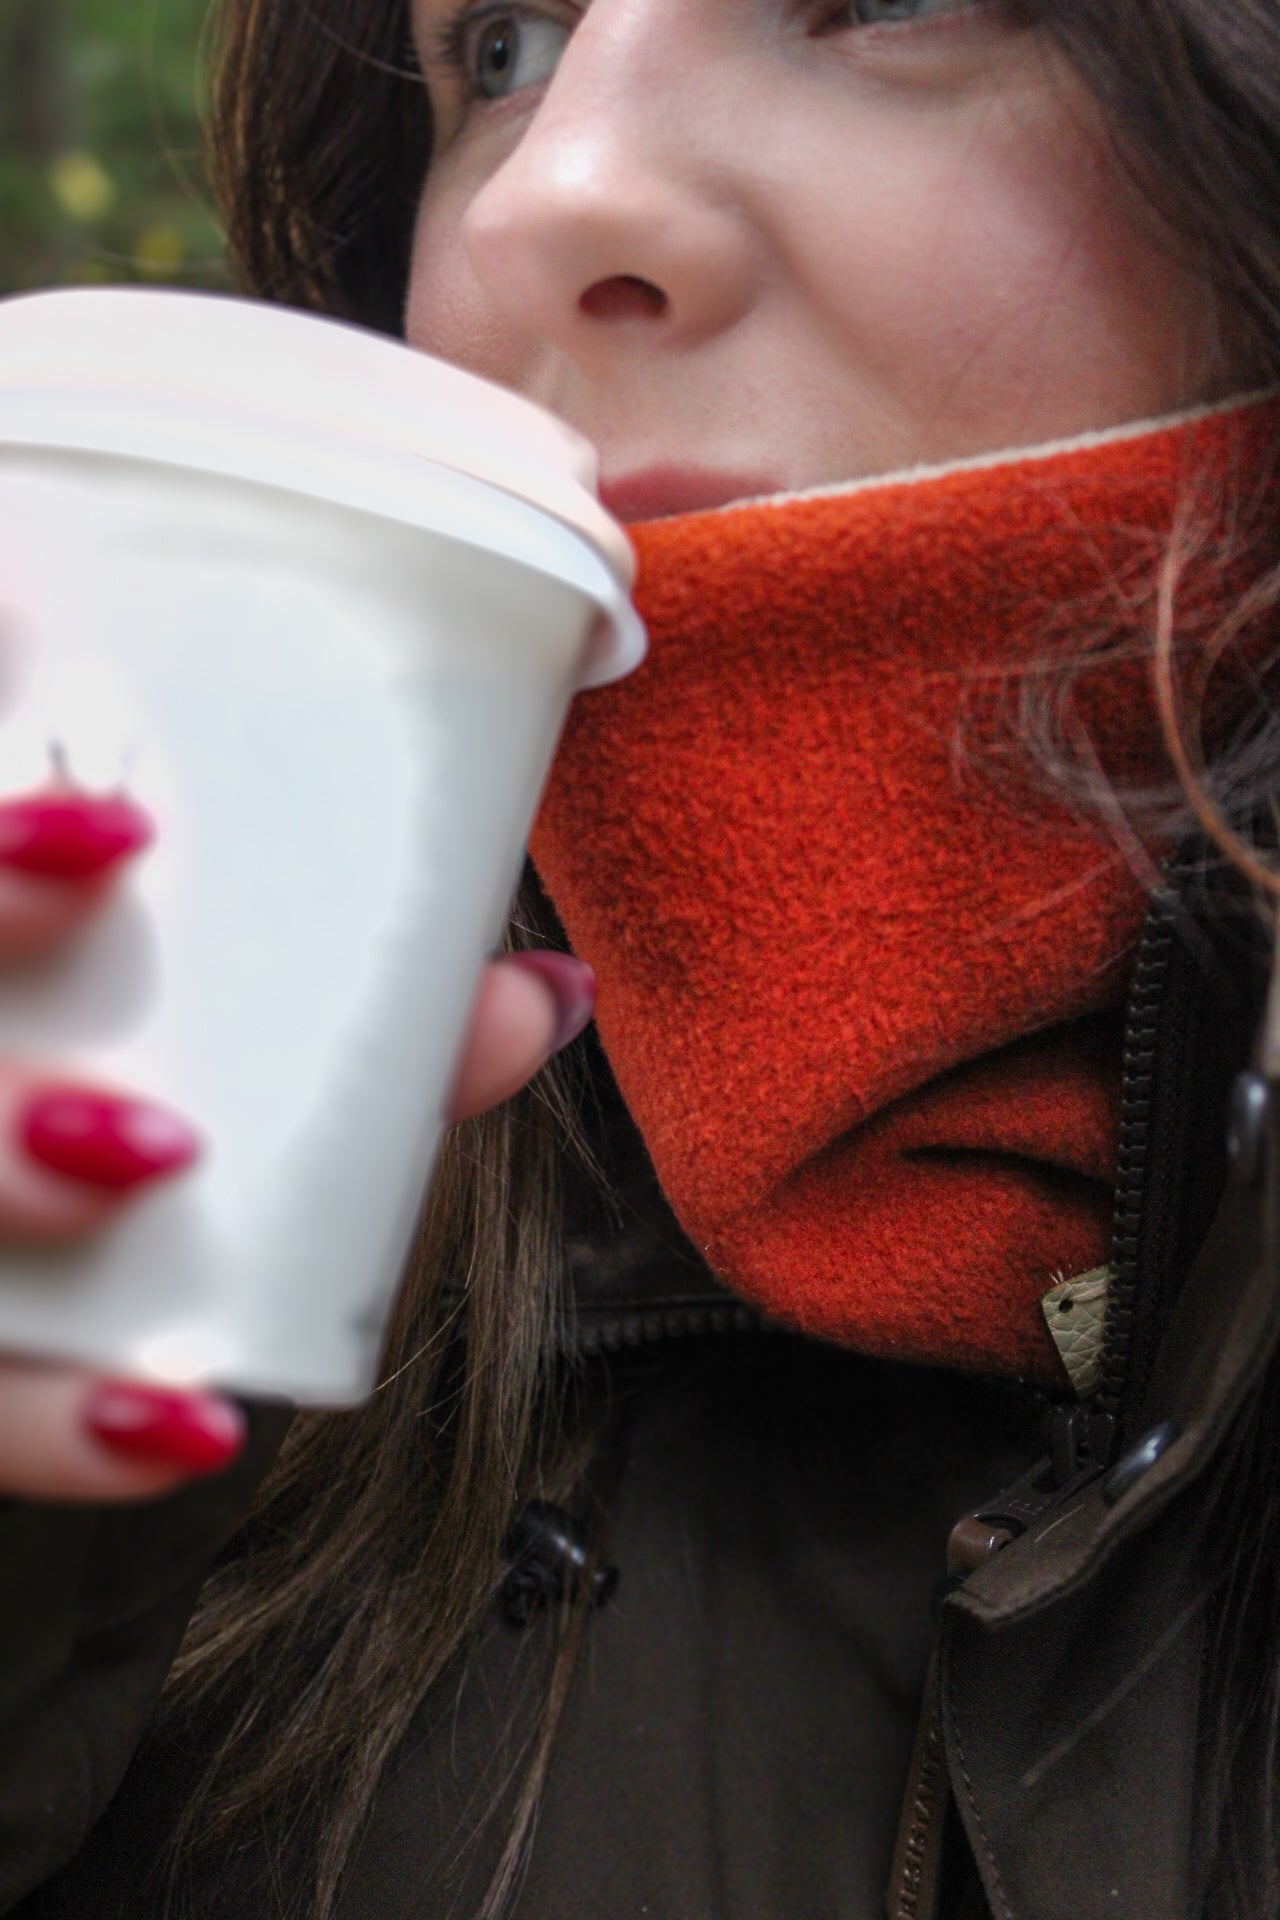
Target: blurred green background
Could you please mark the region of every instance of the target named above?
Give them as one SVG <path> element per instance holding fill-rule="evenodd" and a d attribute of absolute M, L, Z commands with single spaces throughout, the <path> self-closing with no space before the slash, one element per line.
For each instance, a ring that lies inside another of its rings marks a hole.
<path fill-rule="evenodd" d="M 46 285 L 144 281 L 223 286 L 222 247 L 201 173 L 199 117 L 202 104 L 199 48 L 207 0 L 0 0 L 0 294 Z"/>

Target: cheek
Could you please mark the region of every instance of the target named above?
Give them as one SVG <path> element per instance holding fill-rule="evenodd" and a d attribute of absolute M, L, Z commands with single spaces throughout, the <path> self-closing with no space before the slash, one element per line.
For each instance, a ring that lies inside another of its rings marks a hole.
<path fill-rule="evenodd" d="M 425 195 L 419 209 L 415 229 L 406 322 L 407 341 L 417 348 L 452 360 L 455 346 L 467 335 L 466 312 L 465 256 L 460 241 L 459 224 L 445 197 L 433 181 L 433 189 Z"/>
<path fill-rule="evenodd" d="M 1211 330 L 1206 295 L 1156 242 L 1151 220 L 1090 117 L 1090 109 L 1053 89 L 969 115 L 867 127 L 857 155 L 860 192 L 835 234 L 826 209 L 813 206 L 806 229 L 809 260 L 822 259 L 820 299 L 829 331 L 841 339 L 847 366 L 913 423 L 925 458 L 949 458 L 1170 410 L 1204 394 Z"/>
<path fill-rule="evenodd" d="M 957 205 L 950 241 L 957 293 L 958 331 L 972 358 L 973 382 L 986 390 L 997 379 L 1010 382 L 1022 405 L 1043 413 L 1049 430 L 1060 431 L 1172 408 L 1198 396 L 1208 332 L 1208 297 L 1158 241 L 1153 213 L 1142 203 L 1104 136 L 1059 113 L 1055 121 L 1021 128 L 974 167 L 970 195 Z"/>
<path fill-rule="evenodd" d="M 524 355 L 513 333 L 485 297 L 471 266 L 463 235 L 467 196 L 439 167 L 423 199 L 416 222 L 406 319 L 406 337 L 411 346 L 503 384 L 516 385 L 522 373 Z"/>

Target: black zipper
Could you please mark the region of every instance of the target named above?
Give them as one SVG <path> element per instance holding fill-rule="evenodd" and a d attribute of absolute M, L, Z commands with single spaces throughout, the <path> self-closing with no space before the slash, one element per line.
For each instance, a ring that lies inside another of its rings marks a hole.
<path fill-rule="evenodd" d="M 1144 926 L 1126 1012 L 1123 1046 L 1119 1146 L 1114 1203 L 1110 1283 L 1105 1314 L 1100 1382 L 1093 1408 L 1119 1425 L 1125 1407 L 1138 1321 L 1139 1256 L 1149 1174 L 1155 1054 L 1169 971 L 1177 937 L 1178 915 L 1172 895 L 1155 895 Z"/>
<path fill-rule="evenodd" d="M 1206 872 L 1194 846 L 1166 864 L 1143 929 L 1127 1008 L 1123 1053 L 1120 1134 L 1113 1218 L 1112 1275 L 1104 1324 L 1100 1386 L 1087 1411 L 1110 1425 L 1116 1447 L 1127 1448 L 1138 1438 L 1155 1358 L 1184 1278 L 1219 1206 L 1227 1169 L 1225 1150 L 1231 1083 L 1252 1048 L 1268 971 L 1268 954 L 1258 940 L 1260 928 L 1243 894 L 1232 903 L 1232 882 L 1217 875 L 1201 909 L 1197 896 Z"/>
<path fill-rule="evenodd" d="M 782 1330 L 761 1312 L 735 1300 L 718 1298 L 606 1311 L 588 1309 L 568 1318 L 564 1346 L 576 1355 L 615 1354 L 660 1343 L 722 1334 Z"/>
<path fill-rule="evenodd" d="M 1172 884 L 1153 897 L 1141 934 L 1126 1010 L 1123 1041 L 1120 1136 L 1113 1215 L 1112 1272 L 1105 1317 L 1100 1387 L 1089 1403 L 1052 1407 L 1046 1421 L 1047 1456 L 1003 1494 L 956 1525 L 949 1544 L 946 1588 L 959 1585 L 985 1560 L 1079 1491 L 1110 1464 L 1133 1396 L 1135 1351 L 1153 1336 L 1138 1308 L 1151 1172 L 1151 1140 L 1158 1043 L 1169 1019 L 1170 970 L 1181 929 L 1180 906 Z M 935 1665 L 931 1665 L 886 1904 L 890 1920 L 933 1920 L 944 1894 L 942 1835 L 953 1802 L 948 1778 L 938 1765 L 941 1750 Z"/>
<path fill-rule="evenodd" d="M 1100 1387 L 1088 1404 L 1054 1405 L 1045 1421 L 1049 1452 L 1023 1477 L 952 1529 L 945 1589 L 958 1586 L 989 1557 L 1063 1504 L 1108 1468 L 1141 1399 L 1177 1275 L 1174 1253 L 1185 1230 L 1176 1199 L 1197 1102 L 1205 1101 L 1205 1089 L 1190 1085 L 1185 1061 L 1196 1040 L 1197 1006 L 1211 973 L 1211 951 L 1180 896 L 1180 885 L 1192 872 L 1191 855 L 1165 865 L 1164 885 L 1151 896 L 1125 1007 L 1119 1148 Z M 936 1774 L 936 1699 L 926 1699 L 889 1892 L 889 1916 L 932 1917 L 945 1890 L 941 1832 L 950 1806 L 950 1782 L 939 1792 Z"/>

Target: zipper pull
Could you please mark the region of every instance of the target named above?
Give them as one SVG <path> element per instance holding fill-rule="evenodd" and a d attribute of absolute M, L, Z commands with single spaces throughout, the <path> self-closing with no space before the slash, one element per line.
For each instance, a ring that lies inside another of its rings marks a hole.
<path fill-rule="evenodd" d="M 929 1663 L 922 1706 L 910 1765 L 886 1902 L 887 1920 L 943 1920 L 941 1904 L 947 1879 L 955 1882 L 956 1846 L 948 1846 L 948 1831 L 958 1819 L 945 1756 L 938 1675 L 938 1647 L 936 1639 Z M 948 1539 L 944 1593 L 952 1591 L 1023 1531 L 1020 1520 L 969 1512 L 955 1524 Z M 967 1856 L 967 1843 L 956 1835 Z"/>
<path fill-rule="evenodd" d="M 937 1676 L 937 1645 L 931 1656 L 908 1778 L 886 1903 L 887 1920 L 938 1920 L 942 1887 L 943 1842 L 951 1795 L 943 1742 Z"/>

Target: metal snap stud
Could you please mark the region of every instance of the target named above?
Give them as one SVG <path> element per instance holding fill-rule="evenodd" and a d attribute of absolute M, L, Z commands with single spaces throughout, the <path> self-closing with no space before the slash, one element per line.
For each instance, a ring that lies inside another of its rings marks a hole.
<path fill-rule="evenodd" d="M 1265 1161 L 1264 1150 L 1271 1090 L 1262 1075 L 1250 1070 L 1238 1074 L 1232 1088 L 1227 1136 L 1228 1154 L 1240 1178 L 1248 1185 L 1255 1185 L 1260 1178 Z"/>
<path fill-rule="evenodd" d="M 1103 1484 L 1103 1498 L 1108 1507 L 1117 1504 L 1159 1460 L 1178 1438 L 1181 1430 L 1176 1423 L 1166 1422 L 1150 1431 L 1118 1461 Z"/>
<path fill-rule="evenodd" d="M 507 1551 L 512 1563 L 500 1592 L 500 1607 L 510 1626 L 525 1627 L 538 1611 L 567 1599 L 572 1600 L 585 1583 L 594 1607 L 605 1605 L 617 1589 L 620 1576 L 616 1567 L 593 1565 L 590 1540 L 582 1523 L 563 1509 L 546 1501 L 534 1501 L 519 1515 L 507 1540 Z"/>

